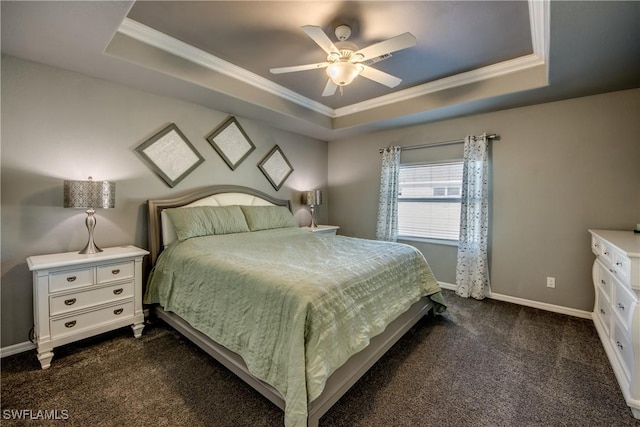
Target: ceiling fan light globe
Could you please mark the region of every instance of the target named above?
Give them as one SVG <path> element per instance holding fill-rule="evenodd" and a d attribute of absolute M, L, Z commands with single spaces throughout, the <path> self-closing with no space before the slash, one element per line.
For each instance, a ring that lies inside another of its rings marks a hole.
<path fill-rule="evenodd" d="M 329 65 L 326 69 L 327 74 L 334 83 L 339 86 L 345 86 L 351 83 L 358 75 L 362 71 L 362 67 L 352 63 L 348 62 L 341 61 L 339 62 L 335 62 Z"/>

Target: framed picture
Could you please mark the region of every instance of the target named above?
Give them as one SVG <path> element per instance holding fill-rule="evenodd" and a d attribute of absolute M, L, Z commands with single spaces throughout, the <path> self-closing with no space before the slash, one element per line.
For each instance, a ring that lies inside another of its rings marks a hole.
<path fill-rule="evenodd" d="M 134 149 L 153 171 L 171 187 L 175 186 L 205 160 L 197 151 L 175 124 L 172 123 L 143 143 Z"/>
<path fill-rule="evenodd" d="M 210 134 L 206 139 L 213 147 L 231 169 L 235 170 L 238 165 L 244 161 L 255 148 L 251 140 L 234 117 L 230 117 Z"/>
<path fill-rule="evenodd" d="M 277 144 L 263 159 L 258 165 L 259 168 L 277 192 L 280 188 L 287 178 L 293 171 L 293 168 Z"/>

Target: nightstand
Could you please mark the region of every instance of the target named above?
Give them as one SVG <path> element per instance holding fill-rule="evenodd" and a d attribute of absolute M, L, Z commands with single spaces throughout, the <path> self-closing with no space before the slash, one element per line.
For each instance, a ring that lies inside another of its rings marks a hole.
<path fill-rule="evenodd" d="M 140 338 L 144 325 L 144 317 L 142 307 L 142 259 L 150 252 L 133 246 L 107 248 L 96 254 L 80 254 L 73 252 L 27 257 L 28 268 L 33 272 L 34 324 L 34 336 L 37 347 L 37 356 L 43 369 L 48 368 L 53 357 L 53 348 L 131 324 L 135 338 Z"/>
<path fill-rule="evenodd" d="M 308 231 L 316 233 L 329 234 L 331 234 L 335 235 L 340 227 L 339 226 L 327 225 L 319 225 L 316 227 L 301 227 L 302 230 Z"/>

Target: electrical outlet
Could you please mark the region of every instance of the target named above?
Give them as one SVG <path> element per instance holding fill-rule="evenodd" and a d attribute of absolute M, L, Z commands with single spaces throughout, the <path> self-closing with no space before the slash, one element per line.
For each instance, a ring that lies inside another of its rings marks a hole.
<path fill-rule="evenodd" d="M 547 277 L 547 287 L 551 288 L 555 288 L 555 277 Z"/>

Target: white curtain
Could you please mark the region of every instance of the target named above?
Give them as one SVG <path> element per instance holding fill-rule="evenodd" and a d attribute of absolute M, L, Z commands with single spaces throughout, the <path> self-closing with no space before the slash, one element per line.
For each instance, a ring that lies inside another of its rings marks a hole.
<path fill-rule="evenodd" d="M 490 295 L 490 286 L 487 255 L 488 225 L 488 140 L 485 135 L 481 137 L 466 137 L 464 147 L 463 183 L 462 185 L 460 233 L 456 272 L 456 294 L 466 298 L 470 296 L 477 299 L 482 299 Z"/>
<path fill-rule="evenodd" d="M 398 202 L 399 180 L 400 158 L 401 150 L 401 146 L 392 146 L 385 149 L 382 154 L 382 164 L 378 213 L 376 232 L 376 239 L 387 241 L 396 241 L 398 232 Z"/>

